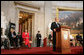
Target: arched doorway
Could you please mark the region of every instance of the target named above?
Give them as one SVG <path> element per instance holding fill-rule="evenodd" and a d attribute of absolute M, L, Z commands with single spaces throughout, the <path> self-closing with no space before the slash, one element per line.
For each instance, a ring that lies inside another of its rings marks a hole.
<path fill-rule="evenodd" d="M 27 30 L 30 35 L 31 38 L 32 36 L 32 18 L 33 14 L 31 13 L 26 12 L 22 11 L 20 11 L 19 14 L 19 32 L 22 34 L 25 30 L 26 28 Z"/>

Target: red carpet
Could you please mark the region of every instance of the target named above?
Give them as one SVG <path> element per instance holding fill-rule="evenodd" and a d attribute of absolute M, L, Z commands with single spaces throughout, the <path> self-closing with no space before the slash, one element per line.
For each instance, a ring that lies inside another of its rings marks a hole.
<path fill-rule="evenodd" d="M 15 49 L 11 49 L 9 50 L 5 49 L 1 49 L 1 54 L 60 54 L 62 53 L 54 52 L 53 52 L 51 47 L 32 47 L 32 49 L 25 48 Z M 83 47 L 71 47 L 71 53 L 65 53 L 68 54 L 83 54 Z"/>

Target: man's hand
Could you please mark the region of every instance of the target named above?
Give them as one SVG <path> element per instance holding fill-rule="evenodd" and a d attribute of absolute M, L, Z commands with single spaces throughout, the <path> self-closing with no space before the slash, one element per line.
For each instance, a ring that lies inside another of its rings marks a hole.
<path fill-rule="evenodd" d="M 54 32 L 56 32 L 56 29 L 54 29 Z"/>
<path fill-rule="evenodd" d="M 53 40 L 53 38 L 50 39 Z"/>
<path fill-rule="evenodd" d="M 16 36 L 12 37 L 15 38 L 16 38 Z"/>

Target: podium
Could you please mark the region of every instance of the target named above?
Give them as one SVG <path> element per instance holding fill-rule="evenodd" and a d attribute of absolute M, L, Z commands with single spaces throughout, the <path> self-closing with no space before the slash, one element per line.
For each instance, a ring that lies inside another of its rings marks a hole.
<path fill-rule="evenodd" d="M 70 35 L 70 27 L 66 26 L 60 26 L 60 28 L 57 28 L 56 31 L 56 50 L 57 52 L 66 53 L 70 53 L 71 52 L 70 47 L 70 37 L 69 39 Z"/>

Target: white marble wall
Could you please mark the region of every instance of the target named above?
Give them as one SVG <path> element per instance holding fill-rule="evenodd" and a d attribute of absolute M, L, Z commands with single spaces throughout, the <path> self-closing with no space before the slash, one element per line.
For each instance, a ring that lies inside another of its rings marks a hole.
<path fill-rule="evenodd" d="M 44 20 L 45 24 L 45 37 L 48 37 L 49 31 L 50 33 L 50 28 L 49 30 L 50 26 L 49 25 L 52 21 L 52 2 L 50 1 L 45 1 L 44 3 L 44 7 L 45 15 L 44 13 L 45 17 L 45 22 Z"/>
<path fill-rule="evenodd" d="M 18 32 L 18 20 L 17 9 L 15 8 L 14 1 L 1 1 L 1 12 L 3 12 L 5 17 L 7 18 L 5 18 L 7 22 L 8 25 L 9 21 L 11 21 L 11 22 L 16 24 L 16 32 Z M 5 25 L 4 23 L 3 25 Z M 2 18 L 1 17 L 1 19 L 2 19 Z"/>
<path fill-rule="evenodd" d="M 2 32 L 3 32 L 2 35 L 6 34 L 5 33 L 5 31 L 7 23 L 6 17 L 5 17 L 3 12 L 1 10 L 1 28 L 3 29 Z"/>
<path fill-rule="evenodd" d="M 15 18 L 15 9 L 14 2 L 12 1 L 1 1 L 1 11 L 5 13 L 4 14 L 6 17 L 7 21 L 12 20 L 10 21 L 14 23 L 16 21 L 14 20 Z"/>

